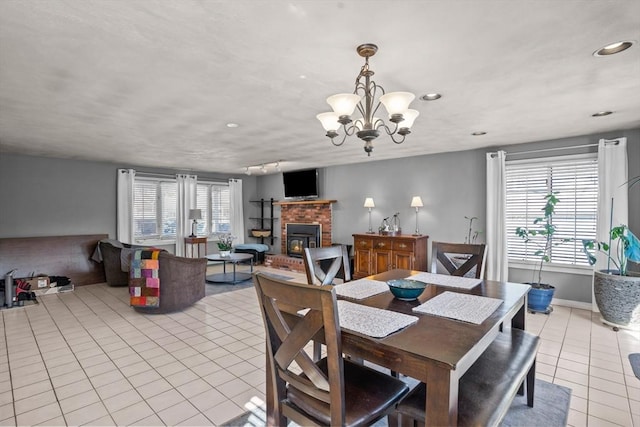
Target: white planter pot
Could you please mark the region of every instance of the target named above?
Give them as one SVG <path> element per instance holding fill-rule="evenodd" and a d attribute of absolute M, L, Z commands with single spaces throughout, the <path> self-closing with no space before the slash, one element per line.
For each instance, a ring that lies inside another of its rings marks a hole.
<path fill-rule="evenodd" d="M 219 254 L 222 257 L 229 257 L 231 253 L 231 251 L 229 250 L 225 251 L 221 250 L 220 249 Z"/>
<path fill-rule="evenodd" d="M 597 305 L 604 322 L 616 328 L 620 327 L 625 328 L 636 329 L 640 328 L 640 277 L 630 276 L 621 276 L 600 271 L 594 271 L 594 292 Z"/>

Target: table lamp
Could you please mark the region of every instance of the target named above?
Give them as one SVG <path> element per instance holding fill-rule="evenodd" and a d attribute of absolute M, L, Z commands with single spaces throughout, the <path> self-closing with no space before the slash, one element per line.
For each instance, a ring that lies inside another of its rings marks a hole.
<path fill-rule="evenodd" d="M 367 197 L 366 199 L 365 197 L 364 208 L 368 208 L 369 218 L 369 228 L 367 234 L 372 234 L 374 233 L 372 229 L 371 218 L 371 214 L 372 208 L 376 206 L 375 205 L 373 199 L 369 197 Z"/>
<path fill-rule="evenodd" d="M 196 237 L 196 233 L 197 225 L 198 220 L 202 219 L 202 216 L 201 209 L 190 209 L 189 212 L 189 220 L 193 220 L 191 234 L 189 237 Z"/>
<path fill-rule="evenodd" d="M 418 212 L 420 207 L 423 207 L 423 203 L 420 196 L 414 196 L 412 199 L 410 207 L 415 207 L 416 213 L 416 226 L 415 233 L 412 235 L 418 236 L 422 234 L 419 232 L 418 221 Z"/>

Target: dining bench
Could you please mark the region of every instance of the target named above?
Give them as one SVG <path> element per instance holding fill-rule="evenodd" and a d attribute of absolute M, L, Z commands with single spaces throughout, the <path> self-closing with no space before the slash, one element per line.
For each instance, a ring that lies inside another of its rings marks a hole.
<path fill-rule="evenodd" d="M 526 378 L 527 406 L 533 407 L 536 356 L 540 341 L 539 337 L 519 329 L 514 328 L 501 332 L 481 356 L 460 379 L 458 402 L 458 426 L 497 426 L 505 416 L 516 394 Z M 401 425 L 425 425 L 425 406 L 427 387 L 426 383 L 420 383 L 398 404 L 397 411 L 401 418 Z"/>

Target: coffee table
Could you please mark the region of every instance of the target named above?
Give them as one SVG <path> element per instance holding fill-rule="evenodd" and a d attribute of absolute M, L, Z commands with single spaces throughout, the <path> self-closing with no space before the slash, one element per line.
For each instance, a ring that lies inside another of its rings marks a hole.
<path fill-rule="evenodd" d="M 205 281 L 208 283 L 225 283 L 236 284 L 251 279 L 251 274 L 253 271 L 253 254 L 235 253 L 231 253 L 229 256 L 223 257 L 218 254 L 214 254 L 206 255 L 206 258 L 210 261 L 219 262 L 223 262 L 223 273 L 218 273 L 207 276 Z M 250 260 L 250 272 L 236 272 L 236 266 L 238 263 L 242 263 Z M 227 263 L 232 264 L 232 273 L 227 273 L 226 268 Z"/>

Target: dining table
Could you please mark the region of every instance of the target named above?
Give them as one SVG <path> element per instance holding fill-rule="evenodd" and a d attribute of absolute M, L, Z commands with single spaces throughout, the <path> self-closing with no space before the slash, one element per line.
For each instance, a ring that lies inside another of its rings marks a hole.
<path fill-rule="evenodd" d="M 525 284 L 478 279 L 478 284 L 470 288 L 429 284 L 416 300 L 408 301 L 397 299 L 388 290 L 362 299 L 355 299 L 338 296 L 338 300 L 344 300 L 369 307 L 401 313 L 418 317 L 417 322 L 382 338 L 376 338 L 344 328 L 341 333 L 343 352 L 353 358 L 364 360 L 416 379 L 427 384 L 425 425 L 430 426 L 457 426 L 459 380 L 481 355 L 504 328 L 525 329 L 526 298 L 530 286 Z M 501 300 L 500 305 L 479 324 L 433 315 L 416 312 L 412 309 L 446 292 L 473 295 Z M 413 270 L 393 269 L 365 279 L 384 282 L 394 279 L 405 279 L 422 272 Z M 275 425 L 273 395 L 267 386 L 267 418 L 269 425 Z"/>

